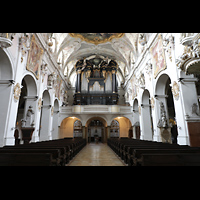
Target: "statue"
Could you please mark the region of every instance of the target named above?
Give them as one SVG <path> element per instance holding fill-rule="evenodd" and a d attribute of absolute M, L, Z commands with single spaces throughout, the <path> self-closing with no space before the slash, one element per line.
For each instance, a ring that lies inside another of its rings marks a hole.
<path fill-rule="evenodd" d="M 144 73 L 140 72 L 139 83 L 141 88 L 145 88 L 145 80 Z"/>
<path fill-rule="evenodd" d="M 160 128 L 168 128 L 168 124 L 167 120 L 166 113 L 163 102 L 160 102 L 160 119 L 157 126 Z"/>
<path fill-rule="evenodd" d="M 67 104 L 68 106 L 68 97 L 67 92 L 66 90 L 63 97 L 65 107 Z"/>
<path fill-rule="evenodd" d="M 34 112 L 32 108 L 34 108 L 30 105 L 27 111 L 26 118 L 21 120 L 21 126 L 24 127 L 33 127 L 35 124 L 33 118 L 33 116 Z"/>
<path fill-rule="evenodd" d="M 199 116 L 198 110 L 198 106 L 197 103 L 194 103 L 192 106 L 192 115 L 196 115 Z"/>
<path fill-rule="evenodd" d="M 32 138 L 33 131 L 35 130 L 35 126 L 34 128 L 35 124 L 33 118 L 34 110 L 33 112 L 33 107 L 30 105 L 27 111 L 26 115 L 26 119 L 22 119 L 21 121 L 22 123 L 21 127 L 22 135 L 22 139 L 24 142 L 24 144 L 28 144 Z"/>
<path fill-rule="evenodd" d="M 34 126 L 34 120 L 32 119 L 33 117 L 34 112 L 32 108 L 33 108 L 30 104 L 28 111 L 27 109 L 26 120 L 26 126 Z"/>
<path fill-rule="evenodd" d="M 171 134 L 171 125 L 168 124 L 168 119 L 167 121 L 166 113 L 163 102 L 160 102 L 160 117 L 157 127 L 160 128 L 160 134 L 162 141 L 162 142 L 167 143 L 172 143 Z"/>

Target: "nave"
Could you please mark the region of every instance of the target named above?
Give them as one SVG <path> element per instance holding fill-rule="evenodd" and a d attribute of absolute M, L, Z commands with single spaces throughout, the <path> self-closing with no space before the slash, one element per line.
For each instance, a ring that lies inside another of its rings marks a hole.
<path fill-rule="evenodd" d="M 67 166 L 125 166 L 125 165 L 117 156 L 111 149 L 112 148 L 108 147 L 106 143 L 101 143 L 95 144 L 97 143 L 90 143 L 88 144 L 87 144 Z"/>

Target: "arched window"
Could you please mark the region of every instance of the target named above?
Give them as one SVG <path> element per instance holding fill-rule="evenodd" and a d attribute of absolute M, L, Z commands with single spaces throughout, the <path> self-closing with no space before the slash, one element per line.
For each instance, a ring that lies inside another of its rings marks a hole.
<path fill-rule="evenodd" d="M 119 122 L 117 120 L 113 120 L 111 124 L 110 133 L 110 137 L 119 137 Z"/>
<path fill-rule="evenodd" d="M 76 120 L 74 123 L 74 137 L 82 137 L 82 124 L 80 120 Z"/>

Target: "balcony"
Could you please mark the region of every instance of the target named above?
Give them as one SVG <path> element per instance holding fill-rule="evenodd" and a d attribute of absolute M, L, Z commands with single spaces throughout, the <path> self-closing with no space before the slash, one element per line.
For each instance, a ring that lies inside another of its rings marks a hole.
<path fill-rule="evenodd" d="M 73 114 L 132 114 L 132 107 L 130 106 L 111 105 L 110 105 L 76 105 L 72 106 L 67 106 L 62 108 L 61 111 L 62 114 L 68 114 L 66 115 Z"/>
<path fill-rule="evenodd" d="M 76 93 L 74 96 L 74 105 L 116 105 L 118 101 L 118 93 L 114 93 L 98 92 L 91 92 L 89 93 Z"/>

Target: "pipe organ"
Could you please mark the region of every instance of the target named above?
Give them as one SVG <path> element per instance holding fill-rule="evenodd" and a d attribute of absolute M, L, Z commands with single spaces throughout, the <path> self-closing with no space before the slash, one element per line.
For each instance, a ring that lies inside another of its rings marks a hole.
<path fill-rule="evenodd" d="M 74 105 L 89 105 L 94 104 L 101 105 L 99 104 L 106 105 L 113 105 L 117 104 L 118 100 L 117 82 L 116 75 L 118 67 L 118 63 L 114 60 L 109 60 L 108 58 L 104 59 L 97 56 L 92 59 L 88 60 L 85 58 L 77 61 L 76 66 L 75 64 L 76 74 L 76 89 L 74 97 Z"/>

